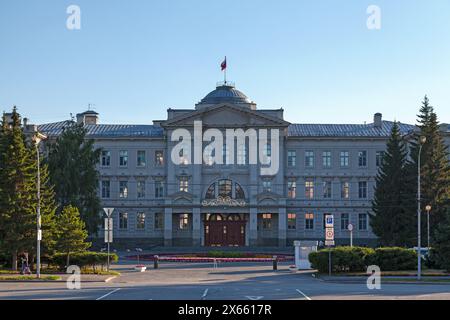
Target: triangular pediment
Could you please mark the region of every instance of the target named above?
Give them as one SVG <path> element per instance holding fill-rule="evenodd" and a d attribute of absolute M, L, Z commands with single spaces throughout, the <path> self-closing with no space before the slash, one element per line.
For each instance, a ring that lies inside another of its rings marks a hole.
<path fill-rule="evenodd" d="M 202 121 L 204 126 L 213 127 L 261 127 L 265 126 L 276 127 L 285 127 L 289 125 L 289 123 L 281 119 L 253 110 L 240 107 L 229 104 L 223 104 L 188 113 L 167 121 L 163 123 L 163 127 L 174 127 L 193 126 L 194 121 Z"/>

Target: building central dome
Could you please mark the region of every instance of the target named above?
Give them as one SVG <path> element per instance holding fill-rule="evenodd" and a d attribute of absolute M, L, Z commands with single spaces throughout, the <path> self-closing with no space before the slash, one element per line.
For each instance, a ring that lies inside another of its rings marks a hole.
<path fill-rule="evenodd" d="M 202 99 L 196 106 L 197 108 L 206 106 L 219 104 L 224 103 L 228 103 L 238 105 L 242 105 L 248 108 L 254 109 L 254 103 L 243 93 L 235 88 L 234 84 L 228 82 L 224 83 L 219 83 L 214 91 L 211 92 Z"/>

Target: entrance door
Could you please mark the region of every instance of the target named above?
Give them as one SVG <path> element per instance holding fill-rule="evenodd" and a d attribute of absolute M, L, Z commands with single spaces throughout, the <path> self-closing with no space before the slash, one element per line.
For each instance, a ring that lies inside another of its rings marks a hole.
<path fill-rule="evenodd" d="M 246 222 L 245 220 L 241 220 L 239 215 L 229 215 L 225 216 L 219 215 L 211 215 L 209 219 L 204 222 L 205 234 L 205 246 L 245 246 L 245 226 Z"/>

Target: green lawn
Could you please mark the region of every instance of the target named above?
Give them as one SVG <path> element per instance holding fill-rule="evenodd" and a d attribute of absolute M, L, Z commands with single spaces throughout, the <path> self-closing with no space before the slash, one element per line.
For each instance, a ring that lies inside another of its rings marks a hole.
<path fill-rule="evenodd" d="M 37 280 L 36 275 L 7 275 L 9 276 L 3 275 L 5 276 L 0 276 L 0 281 L 24 281 Z M 54 281 L 59 280 L 62 278 L 60 276 L 52 275 L 44 275 L 38 280 L 43 281 Z"/>

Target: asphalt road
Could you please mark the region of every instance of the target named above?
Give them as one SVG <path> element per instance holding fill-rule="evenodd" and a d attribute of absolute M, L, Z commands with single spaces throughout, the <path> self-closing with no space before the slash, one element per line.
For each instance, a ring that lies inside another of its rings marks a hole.
<path fill-rule="evenodd" d="M 156 271 L 151 267 L 146 273 L 131 272 L 132 265 L 123 264 L 113 267 L 123 275 L 107 283 L 98 282 L 81 283 L 81 290 L 68 290 L 65 283 L 0 283 L 0 299 L 11 299 L 98 300 L 309 300 L 330 299 L 334 300 L 357 299 L 369 300 L 374 299 L 441 299 L 450 300 L 450 284 L 381 284 L 381 290 L 369 290 L 365 283 L 341 283 L 327 282 L 313 278 L 309 272 L 303 272 L 294 274 L 289 272 L 286 265 L 280 265 L 278 271 L 273 271 L 270 264 L 222 264 L 215 270 L 211 264 L 188 264 L 164 263 Z"/>

